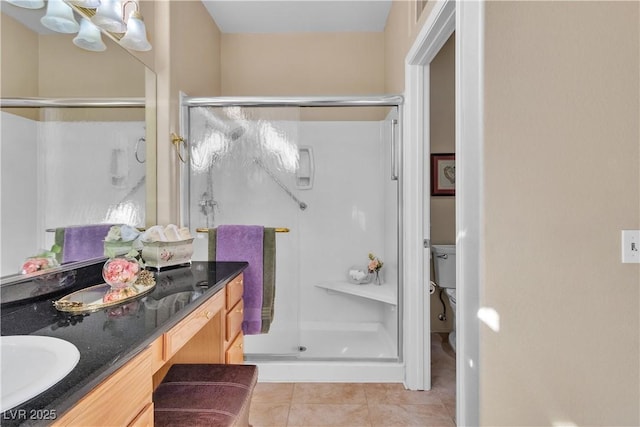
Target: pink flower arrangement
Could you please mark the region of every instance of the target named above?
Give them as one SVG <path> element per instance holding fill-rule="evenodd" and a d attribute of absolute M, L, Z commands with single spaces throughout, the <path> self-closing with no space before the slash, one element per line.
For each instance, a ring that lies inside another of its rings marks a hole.
<path fill-rule="evenodd" d="M 124 258 L 114 258 L 107 261 L 103 269 L 103 277 L 107 283 L 114 287 L 120 288 L 129 286 L 134 284 L 137 279 L 140 267 L 137 261 Z"/>
<path fill-rule="evenodd" d="M 369 259 L 368 268 L 369 272 L 373 273 L 374 272 L 378 272 L 382 267 L 383 266 L 383 262 L 376 257 L 376 256 L 371 253 L 368 254 Z"/>
<path fill-rule="evenodd" d="M 50 258 L 40 257 L 33 257 L 28 259 L 23 263 L 21 273 L 24 274 L 28 274 L 47 269 L 53 267 L 57 264 L 54 259 Z"/>

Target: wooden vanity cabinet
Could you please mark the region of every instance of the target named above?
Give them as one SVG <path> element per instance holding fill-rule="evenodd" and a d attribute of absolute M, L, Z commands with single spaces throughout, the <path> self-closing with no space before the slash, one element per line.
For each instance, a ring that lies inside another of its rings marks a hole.
<path fill-rule="evenodd" d="M 231 364 L 242 364 L 244 360 L 242 324 L 244 316 L 244 308 L 242 296 L 244 288 L 243 285 L 243 276 L 241 274 L 226 286 L 226 295 L 225 334 L 224 346 L 225 352 L 224 363 Z"/>
<path fill-rule="evenodd" d="M 243 276 L 240 274 L 215 295 L 210 298 L 181 321 L 157 339 L 144 350 L 93 390 L 68 412 L 52 425 L 57 426 L 125 426 L 134 427 L 153 426 L 153 409 L 152 394 L 173 364 L 180 363 L 243 363 L 243 337 L 241 328 L 243 317 Z"/>
<path fill-rule="evenodd" d="M 163 360 L 168 361 L 181 350 L 206 327 L 214 329 L 217 325 L 214 319 L 226 307 L 222 290 L 199 307 L 179 323 L 163 335 Z M 215 337 L 209 343 L 205 342 L 199 348 L 204 354 L 201 356 L 205 358 L 210 357 L 214 360 L 218 358 L 219 346 L 215 341 Z"/>
<path fill-rule="evenodd" d="M 152 396 L 152 376 L 151 351 L 147 348 L 90 392 L 66 414 L 54 422 L 53 426 L 101 426 L 105 425 L 122 426 L 134 425 L 138 426 L 153 425 Z M 151 423 L 143 420 L 151 407 Z"/>

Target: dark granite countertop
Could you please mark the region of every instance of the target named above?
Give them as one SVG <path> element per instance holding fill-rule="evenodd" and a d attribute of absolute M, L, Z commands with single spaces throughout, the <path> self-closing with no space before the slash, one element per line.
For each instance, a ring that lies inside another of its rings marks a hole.
<path fill-rule="evenodd" d="M 61 338 L 74 344 L 80 350 L 80 360 L 72 372 L 51 388 L 25 403 L 1 413 L 0 424 L 4 426 L 25 425 L 48 425 L 76 404 L 80 399 L 101 382 L 221 289 L 248 266 L 247 262 L 194 262 L 190 265 L 156 273 L 156 287 L 151 293 L 133 301 L 91 313 L 77 314 L 61 312 L 54 308 L 52 302 L 67 294 L 86 287 L 102 283 L 101 274 L 104 261 L 82 268 L 73 273 L 76 280 L 74 285 L 56 293 L 28 302 L 2 305 L 0 329 L 2 335 L 39 335 Z"/>

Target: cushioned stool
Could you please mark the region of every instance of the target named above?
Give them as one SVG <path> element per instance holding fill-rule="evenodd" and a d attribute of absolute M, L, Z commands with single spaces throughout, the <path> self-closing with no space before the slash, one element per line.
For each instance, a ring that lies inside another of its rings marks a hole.
<path fill-rule="evenodd" d="M 257 367 L 252 365 L 198 364 L 178 364 L 172 366 L 164 379 L 155 391 L 153 396 L 154 406 L 154 426 L 248 426 L 250 402 L 257 379 Z"/>

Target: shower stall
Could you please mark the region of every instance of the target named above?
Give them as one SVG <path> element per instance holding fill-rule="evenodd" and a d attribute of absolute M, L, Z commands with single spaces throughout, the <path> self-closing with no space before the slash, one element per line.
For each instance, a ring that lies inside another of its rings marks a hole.
<path fill-rule="evenodd" d="M 182 127 L 188 150 L 184 151 L 182 215 L 196 236 L 194 260 L 207 260 L 208 249 L 207 229 L 226 224 L 262 225 L 276 228 L 276 277 L 274 315 L 267 333 L 245 336 L 245 361 L 260 365 L 261 381 L 402 381 L 402 280 L 399 269 L 401 228 L 399 168 L 402 96 L 382 96 L 378 97 L 298 98 L 206 98 L 182 97 Z M 380 285 L 353 275 L 354 271 L 368 272 L 369 254 L 382 262 Z"/>

